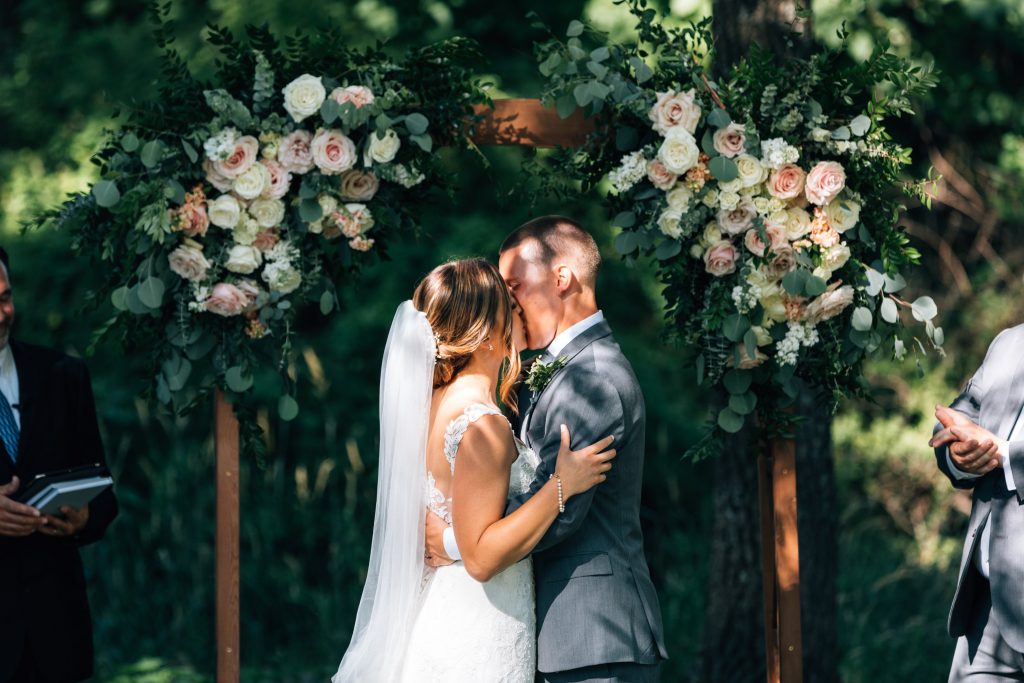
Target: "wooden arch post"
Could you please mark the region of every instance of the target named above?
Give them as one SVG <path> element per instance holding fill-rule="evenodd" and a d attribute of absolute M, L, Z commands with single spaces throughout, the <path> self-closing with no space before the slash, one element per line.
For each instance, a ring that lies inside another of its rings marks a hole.
<path fill-rule="evenodd" d="M 796 518 L 795 465 L 795 443 L 788 440 L 772 442 L 769 455 L 760 457 L 761 520 L 764 566 L 766 645 L 769 666 L 768 683 L 801 683 L 799 571 Z M 216 606 L 217 683 L 240 683 L 240 584 L 239 425 L 232 406 L 219 389 L 215 394 L 216 508 Z M 552 109 L 546 108 L 536 99 L 495 99 L 493 108 L 478 106 L 475 113 L 484 118 L 477 128 L 472 140 L 479 145 L 516 145 L 536 147 L 573 147 L 581 145 L 594 128 L 594 121 L 584 118 L 580 110 L 564 120 Z"/>

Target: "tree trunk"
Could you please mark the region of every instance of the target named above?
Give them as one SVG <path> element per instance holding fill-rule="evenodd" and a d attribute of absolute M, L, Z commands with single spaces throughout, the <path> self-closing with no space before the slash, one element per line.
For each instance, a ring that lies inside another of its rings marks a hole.
<path fill-rule="evenodd" d="M 700 681 L 710 683 L 741 683 L 762 681 L 766 679 L 757 474 L 757 438 L 752 428 L 746 428 L 738 434 L 727 437 L 714 466 L 713 529 Z M 805 420 L 797 431 L 798 528 L 800 541 L 801 615 L 805 683 L 822 683 L 838 680 L 838 653 L 836 624 L 837 516 L 831 441 L 831 418 L 813 393 L 804 391 L 796 409 Z M 811 48 L 809 21 L 796 19 L 795 0 L 713 0 L 714 73 L 721 78 L 755 43 L 777 54 L 805 55 Z"/>

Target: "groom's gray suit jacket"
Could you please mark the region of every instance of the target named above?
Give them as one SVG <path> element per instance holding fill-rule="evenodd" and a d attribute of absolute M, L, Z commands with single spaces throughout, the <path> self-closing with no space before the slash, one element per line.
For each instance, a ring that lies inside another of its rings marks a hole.
<path fill-rule="evenodd" d="M 554 468 L 560 443 L 560 424 L 569 426 L 572 449 L 579 449 L 613 433 L 617 456 L 605 482 L 571 499 L 534 551 L 538 639 L 538 670 L 547 673 L 617 662 L 652 663 L 667 656 L 663 640 L 660 608 L 645 559 L 640 521 L 640 498 L 644 459 L 645 403 L 632 368 L 613 339 L 609 325 L 603 321 L 576 337 L 560 354 L 568 363 L 552 377 L 525 416 L 529 421 L 526 441 L 542 459 L 531 491 L 509 502 L 509 512 L 514 511 L 548 480 Z"/>
<path fill-rule="evenodd" d="M 973 489 L 973 505 L 961 562 L 958 583 L 948 622 L 949 634 L 954 637 L 965 635 L 971 625 L 971 608 L 981 577 L 973 566 L 972 557 L 986 522 L 991 525 L 990 534 L 989 562 L 992 609 L 1004 640 L 1017 652 L 1024 652 L 1024 441 L 1010 442 L 1009 456 L 1003 467 L 1011 467 L 1016 491 L 1011 492 L 1007 487 L 1003 470 L 998 468 L 980 478 L 959 479 L 950 471 L 946 447 L 934 449 L 938 465 L 956 488 Z M 981 366 L 951 406 L 1001 439 L 1008 439 L 1024 405 L 1024 325 L 1005 330 L 993 341 Z"/>

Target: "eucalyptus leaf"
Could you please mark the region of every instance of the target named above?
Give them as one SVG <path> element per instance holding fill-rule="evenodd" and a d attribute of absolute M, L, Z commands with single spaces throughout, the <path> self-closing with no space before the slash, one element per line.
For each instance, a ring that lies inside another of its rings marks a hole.
<path fill-rule="evenodd" d="M 185 199 L 185 188 L 176 180 L 172 178 L 168 178 L 166 181 L 164 191 L 164 196 L 171 201 L 178 204 L 184 203 Z"/>
<path fill-rule="evenodd" d="M 431 152 L 434 144 L 430 135 L 424 133 L 422 134 L 410 135 L 410 140 L 419 146 L 424 152 Z"/>
<path fill-rule="evenodd" d="M 703 354 L 699 354 L 696 359 L 695 365 L 696 367 L 696 381 L 698 386 L 703 384 L 705 376 L 705 366 L 706 362 Z"/>
<path fill-rule="evenodd" d="M 804 285 L 804 293 L 810 297 L 815 297 L 824 293 L 827 289 L 827 281 L 812 274 L 808 276 Z"/>
<path fill-rule="evenodd" d="M 752 374 L 748 371 L 733 369 L 726 373 L 723 378 L 724 385 L 728 392 L 733 395 L 746 393 L 751 387 L 753 378 Z"/>
<path fill-rule="evenodd" d="M 862 306 L 856 308 L 853 312 L 851 320 L 851 324 L 855 330 L 865 332 L 870 330 L 873 324 L 873 317 L 872 312 L 867 308 Z"/>
<path fill-rule="evenodd" d="M 862 136 L 866 134 L 870 128 L 871 124 L 871 119 L 867 116 L 863 115 L 859 115 L 850 122 L 849 127 L 852 133 L 856 136 Z"/>
<path fill-rule="evenodd" d="M 565 35 L 568 37 L 576 37 L 580 36 L 583 32 L 585 27 L 583 23 L 578 20 L 572 20 L 569 25 Z"/>
<path fill-rule="evenodd" d="M 585 107 L 594 99 L 589 87 L 589 83 L 581 83 L 576 85 L 573 91 L 573 95 L 578 106 Z"/>
<path fill-rule="evenodd" d="M 278 413 L 282 420 L 287 421 L 293 420 L 298 414 L 299 410 L 299 406 L 297 402 L 292 396 L 285 395 L 280 397 L 278 404 Z"/>
<path fill-rule="evenodd" d="M 728 182 L 738 177 L 738 168 L 736 162 L 729 158 L 722 156 L 716 156 L 709 161 L 708 167 L 713 176 L 720 182 Z"/>
<path fill-rule="evenodd" d="M 596 62 L 602 62 L 610 57 L 610 51 L 608 47 L 604 46 L 597 48 L 590 53 L 591 59 Z"/>
<path fill-rule="evenodd" d="M 883 277 L 885 281 L 884 292 L 892 294 L 897 293 L 905 288 L 907 284 L 905 279 L 901 274 L 897 274 L 891 277 L 887 275 Z"/>
<path fill-rule="evenodd" d="M 236 393 L 243 393 L 249 390 L 253 384 L 253 377 L 240 366 L 235 366 L 228 369 L 225 374 L 225 381 L 229 389 Z"/>
<path fill-rule="evenodd" d="M 412 135 L 421 135 L 425 133 L 429 124 L 427 117 L 417 111 L 408 115 L 405 120 L 405 125 L 406 127 Z"/>
<path fill-rule="evenodd" d="M 309 198 L 300 199 L 299 210 L 299 215 L 302 220 L 306 222 L 313 222 L 323 217 L 323 210 L 318 200 Z"/>
<path fill-rule="evenodd" d="M 612 226 L 627 228 L 633 227 L 636 223 L 636 214 L 632 211 L 624 211 L 619 213 L 618 213 L 612 221 Z"/>
<path fill-rule="evenodd" d="M 751 413 L 756 406 L 757 400 L 756 394 L 752 392 L 747 393 L 731 395 L 727 406 L 733 411 L 739 415 L 747 415 Z"/>
<path fill-rule="evenodd" d="M 118 203 L 120 199 L 120 192 L 115 182 L 110 180 L 100 180 L 92 187 L 92 193 L 95 198 L 97 205 L 104 208 L 108 208 L 112 207 Z"/>
<path fill-rule="evenodd" d="M 840 127 L 832 131 L 831 136 L 833 140 L 837 140 L 842 141 L 849 140 L 851 136 L 851 132 L 849 127 L 845 126 L 840 126 Z"/>
<path fill-rule="evenodd" d="M 321 296 L 319 304 L 321 313 L 326 316 L 333 310 L 335 298 L 333 293 L 330 291 L 325 291 Z"/>
<path fill-rule="evenodd" d="M 636 75 L 636 80 L 638 84 L 642 84 L 649 80 L 653 77 L 653 71 L 647 63 L 639 57 L 635 56 L 630 58 L 629 63 L 633 68 Z"/>
<path fill-rule="evenodd" d="M 144 166 L 148 168 L 152 168 L 159 164 L 163 155 L 163 143 L 159 140 L 153 140 L 148 142 L 142 147 L 141 155 L 141 160 Z"/>
<path fill-rule="evenodd" d="M 607 75 L 609 71 L 608 67 L 594 61 L 588 61 L 586 67 L 597 79 L 604 79 Z"/>
<path fill-rule="evenodd" d="M 124 135 L 121 140 L 121 146 L 124 151 L 129 153 L 133 153 L 139 149 L 140 142 L 137 136 L 133 133 L 129 132 Z"/>
<path fill-rule="evenodd" d="M 745 334 L 750 328 L 750 322 L 748 318 L 741 314 L 737 313 L 729 316 L 723 321 L 723 333 L 728 340 L 734 342 L 740 342 Z"/>
<path fill-rule="evenodd" d="M 195 147 L 186 140 L 182 140 L 182 146 L 185 153 L 191 163 L 198 163 L 199 155 Z"/>
<path fill-rule="evenodd" d="M 163 282 L 160 278 L 151 276 L 139 283 L 137 289 L 139 300 L 146 306 L 151 309 L 158 309 L 162 303 L 165 290 L 165 286 Z"/>
<path fill-rule="evenodd" d="M 638 245 L 636 232 L 631 231 L 624 231 L 615 238 L 614 245 L 619 254 L 626 255 L 630 254 L 636 250 Z"/>
<path fill-rule="evenodd" d="M 937 307 L 933 299 L 928 296 L 922 296 L 915 300 L 911 306 L 912 315 L 917 320 L 923 322 L 932 320 L 937 314 Z"/>
<path fill-rule="evenodd" d="M 575 98 L 571 95 L 563 95 L 556 100 L 556 110 L 560 118 L 565 119 L 571 116 L 575 112 L 577 105 Z"/>
<path fill-rule="evenodd" d="M 724 431 L 728 433 L 736 433 L 741 430 L 744 422 L 743 418 L 730 408 L 726 407 L 719 412 L 717 422 L 718 426 Z"/>
<path fill-rule="evenodd" d="M 111 294 L 111 302 L 114 307 L 120 311 L 125 311 L 129 309 L 127 303 L 128 287 L 123 286 L 114 290 Z"/>
<path fill-rule="evenodd" d="M 681 251 L 682 247 L 682 243 L 677 240 L 668 239 L 661 242 L 657 247 L 655 251 L 655 257 L 659 260 L 666 260 L 677 256 Z"/>
<path fill-rule="evenodd" d="M 882 291 L 885 284 L 885 277 L 878 271 L 869 267 L 865 269 L 868 280 L 868 284 L 865 290 L 868 295 L 873 297 L 879 295 Z"/>
<path fill-rule="evenodd" d="M 782 278 L 782 284 L 785 291 L 792 296 L 803 296 L 806 283 L 810 275 L 806 270 L 798 269 L 789 272 Z"/>
<path fill-rule="evenodd" d="M 718 128 L 723 128 L 729 126 L 732 122 L 732 120 L 728 113 L 723 109 L 719 107 L 714 107 L 709 113 L 707 117 L 707 123 L 711 126 Z"/>
<path fill-rule="evenodd" d="M 891 324 L 895 324 L 899 320 L 899 316 L 897 304 L 891 298 L 884 298 L 881 303 L 880 308 L 880 315 L 884 321 Z"/>

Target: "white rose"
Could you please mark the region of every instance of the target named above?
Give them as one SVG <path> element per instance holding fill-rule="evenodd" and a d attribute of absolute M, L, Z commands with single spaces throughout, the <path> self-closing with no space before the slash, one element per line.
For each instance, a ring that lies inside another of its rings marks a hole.
<path fill-rule="evenodd" d="M 812 271 L 812 275 L 822 280 L 827 281 L 831 279 L 832 275 L 832 270 L 825 266 L 818 266 Z"/>
<path fill-rule="evenodd" d="M 666 198 L 669 207 L 673 209 L 677 209 L 682 213 L 686 213 L 689 208 L 689 205 L 692 199 L 692 192 L 686 185 L 679 185 L 667 193 Z"/>
<path fill-rule="evenodd" d="M 699 244 L 692 244 L 689 251 L 690 256 L 695 259 L 702 259 L 704 252 L 704 248 Z"/>
<path fill-rule="evenodd" d="M 717 243 L 723 239 L 723 235 L 718 224 L 713 222 L 707 224 L 701 236 L 700 242 L 705 246 Z"/>
<path fill-rule="evenodd" d="M 680 223 L 682 213 L 679 209 L 669 208 L 660 215 L 657 222 L 660 229 L 663 234 L 673 239 L 679 239 L 682 235 L 682 230 Z"/>
<path fill-rule="evenodd" d="M 294 121 L 299 122 L 312 115 L 319 110 L 326 97 L 326 91 L 320 78 L 305 74 L 290 82 L 283 90 L 284 100 L 284 107 Z"/>
<path fill-rule="evenodd" d="M 702 203 L 709 208 L 715 208 L 719 199 L 719 191 L 711 187 L 704 195 L 701 199 Z"/>
<path fill-rule="evenodd" d="M 741 178 L 737 177 L 732 180 L 719 183 L 719 190 L 724 193 L 727 192 L 738 193 L 746 186 Z"/>
<path fill-rule="evenodd" d="M 254 164 L 244 173 L 234 180 L 233 189 L 235 193 L 244 199 L 251 200 L 259 197 L 270 184 L 271 180 L 270 171 L 262 164 Z"/>
<path fill-rule="evenodd" d="M 798 207 L 793 207 L 786 210 L 787 218 L 785 224 L 787 237 L 791 242 L 799 239 L 806 235 L 811 229 L 811 218 L 807 211 Z"/>
<path fill-rule="evenodd" d="M 262 273 L 262 278 L 267 284 L 269 289 L 283 294 L 288 294 L 298 288 L 302 281 L 301 273 L 290 264 L 283 261 L 275 261 L 267 264 Z"/>
<path fill-rule="evenodd" d="M 861 208 L 860 204 L 850 199 L 836 198 L 826 206 L 826 214 L 828 222 L 837 232 L 843 233 L 856 225 L 859 220 L 859 215 Z"/>
<path fill-rule="evenodd" d="M 276 199 L 260 199 L 253 202 L 248 209 L 250 214 L 262 228 L 270 228 L 278 226 L 284 218 L 285 212 L 285 207 L 284 203 Z"/>
<path fill-rule="evenodd" d="M 237 200 L 232 195 L 221 195 L 214 200 L 208 203 L 207 210 L 209 219 L 215 226 L 226 229 L 233 229 L 238 223 L 241 213 L 241 208 Z"/>
<path fill-rule="evenodd" d="M 848 261 L 851 255 L 849 247 L 845 243 L 841 243 L 823 250 L 823 265 L 833 272 L 842 268 Z"/>
<path fill-rule="evenodd" d="M 751 155 L 743 154 L 738 157 L 735 161 L 739 175 L 739 179 L 743 182 L 744 187 L 753 187 L 759 185 L 765 181 L 768 176 L 768 169 L 761 165 L 760 161 Z"/>
<path fill-rule="evenodd" d="M 262 228 L 255 218 L 248 215 L 244 215 L 234 229 L 232 235 L 234 243 L 247 246 L 252 245 L 256 239 Z"/>
<path fill-rule="evenodd" d="M 248 274 L 253 272 L 258 268 L 261 263 L 262 259 L 261 253 L 255 247 L 242 245 L 235 245 L 229 250 L 228 257 L 225 267 L 229 271 L 241 274 Z"/>
<path fill-rule="evenodd" d="M 744 233 L 752 227 L 754 218 L 758 215 L 751 199 L 743 199 L 735 208 L 728 210 L 723 207 L 718 213 L 718 223 L 721 227 L 722 231 L 731 235 L 738 235 Z"/>
<path fill-rule="evenodd" d="M 668 171 L 677 175 L 683 174 L 698 164 L 700 151 L 693 136 L 681 127 L 671 128 L 659 150 L 658 157 Z"/>
<path fill-rule="evenodd" d="M 719 194 L 718 200 L 719 208 L 722 210 L 729 211 L 733 210 L 738 206 L 741 199 L 738 193 L 731 191 L 724 191 Z"/>
<path fill-rule="evenodd" d="M 370 140 L 366 154 L 366 158 L 375 163 L 387 163 L 392 161 L 395 157 L 401 145 L 401 141 L 397 133 L 392 129 L 388 129 L 381 138 L 375 133 L 370 136 Z M 367 166 L 372 165 L 364 160 Z"/>

